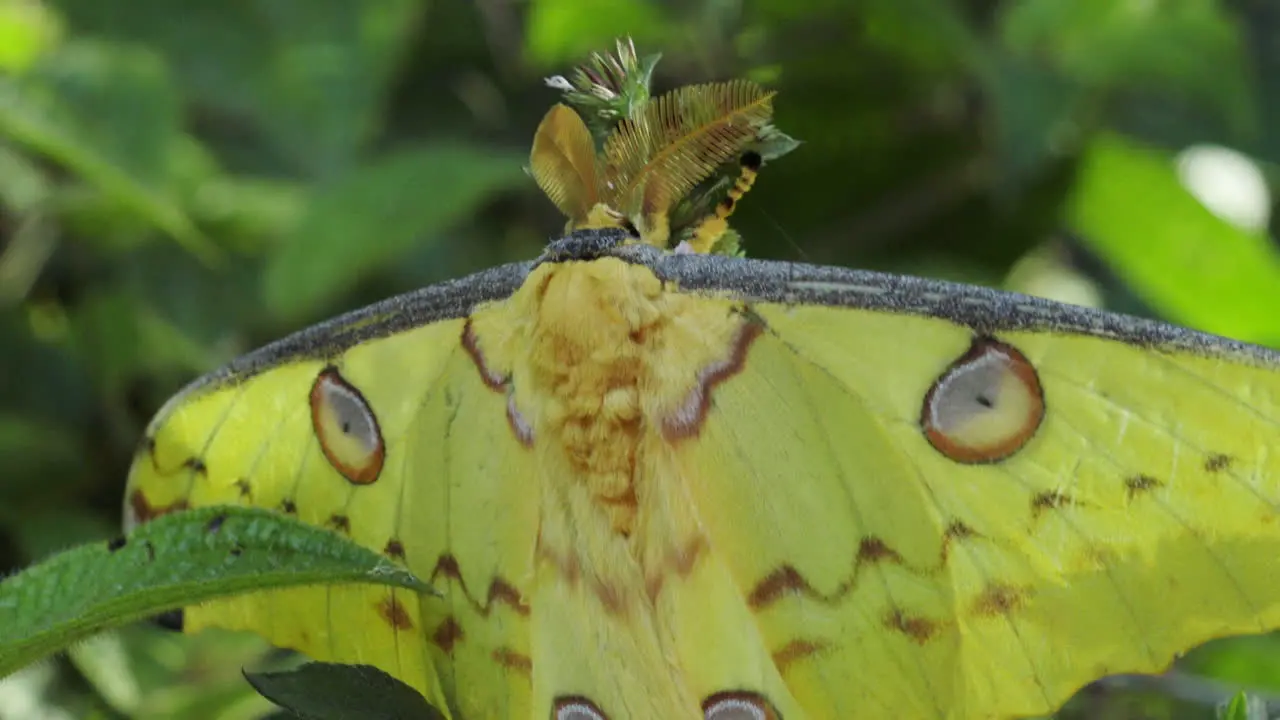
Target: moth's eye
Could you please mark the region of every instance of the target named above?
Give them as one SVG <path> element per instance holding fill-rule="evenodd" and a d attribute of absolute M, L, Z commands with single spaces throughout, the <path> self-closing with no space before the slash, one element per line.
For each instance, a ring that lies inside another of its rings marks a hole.
<path fill-rule="evenodd" d="M 758 694 L 747 692 L 728 692 L 714 695 L 703 701 L 704 720 L 777 720 L 778 715 L 769 702 Z"/>
<path fill-rule="evenodd" d="M 607 716 L 601 711 L 589 700 L 579 697 L 560 698 L 555 703 L 552 720 L 607 720 Z"/>
<path fill-rule="evenodd" d="M 329 367 L 321 372 L 313 385 L 310 396 L 311 412 L 314 430 L 327 459 L 346 479 L 355 484 L 368 484 L 377 480 L 385 458 L 385 449 L 376 418 L 368 404 L 358 390 L 341 377 L 336 368 Z"/>
<path fill-rule="evenodd" d="M 935 381 L 925 399 L 921 419 L 925 435 L 934 448 L 953 460 L 963 463 L 982 463 L 1003 460 L 1019 450 L 1036 432 L 1045 414 L 1043 393 L 1035 368 L 1015 347 L 991 338 L 980 338 Z"/>

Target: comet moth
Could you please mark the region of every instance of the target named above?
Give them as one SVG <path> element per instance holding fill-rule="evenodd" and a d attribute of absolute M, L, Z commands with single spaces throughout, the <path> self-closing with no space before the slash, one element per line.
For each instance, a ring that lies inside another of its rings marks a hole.
<path fill-rule="evenodd" d="M 190 385 L 156 415 L 141 445 L 124 502 L 128 523 L 209 504 L 252 504 L 327 526 L 402 563 L 443 592 L 438 598 L 373 587 L 310 588 L 251 595 L 187 609 L 187 625 L 245 628 L 319 659 L 375 665 L 419 690 L 452 718 L 631 719 L 1005 718 L 1050 713 L 1086 682 L 1110 673 L 1161 671 L 1177 654 L 1212 637 L 1270 630 L 1280 622 L 1280 354 L 1159 323 L 977 288 L 878 273 L 738 258 L 726 218 L 779 145 L 768 91 L 740 82 L 684 88 L 622 113 L 605 133 L 593 133 L 579 108 L 559 104 L 546 115 L 534 139 L 530 173 L 569 222 L 541 256 L 387 300 L 275 342 Z"/>

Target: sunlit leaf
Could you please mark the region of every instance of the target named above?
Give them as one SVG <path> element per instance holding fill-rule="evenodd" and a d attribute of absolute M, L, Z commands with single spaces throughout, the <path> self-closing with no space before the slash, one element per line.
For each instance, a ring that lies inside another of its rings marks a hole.
<path fill-rule="evenodd" d="M 59 18 L 47 4 L 22 0 L 0 0 L 0 71 L 19 72 L 26 70 L 44 53 L 54 46 L 61 38 L 63 28 Z"/>
<path fill-rule="evenodd" d="M 1184 669 L 1202 676 L 1216 679 L 1238 686 L 1280 691 L 1280 635 L 1271 634 L 1263 636 L 1232 638 L 1211 642 L 1188 653 L 1182 664 Z"/>
<path fill-rule="evenodd" d="M 531 61 L 541 66 L 550 67 L 581 59 L 587 53 L 610 45 L 616 37 L 630 36 L 639 43 L 659 38 L 671 24 L 663 17 L 660 4 L 644 0 L 614 0 L 594 6 L 590 12 L 584 12 L 581 0 L 534 0 L 530 4 L 526 30 L 526 53 Z"/>
<path fill-rule="evenodd" d="M 1164 153 L 1144 148 L 1115 135 L 1097 138 L 1081 164 L 1077 185 L 1066 212 L 1070 227 L 1147 303 L 1171 320 L 1207 331 L 1253 342 L 1280 342 L 1280 252 L 1266 235 L 1237 229 L 1202 206 L 1179 182 L 1172 159 Z"/>

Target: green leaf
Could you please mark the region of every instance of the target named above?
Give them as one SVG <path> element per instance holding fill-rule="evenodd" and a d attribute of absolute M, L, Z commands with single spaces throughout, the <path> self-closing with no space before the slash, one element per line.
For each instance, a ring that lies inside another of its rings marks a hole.
<path fill-rule="evenodd" d="M 216 265 L 221 253 L 191 222 L 168 184 L 169 155 L 180 136 L 179 98 L 160 59 L 148 51 L 79 41 L 62 47 L 20 78 L 0 77 L 0 134 L 60 164 L 111 198 L 122 208 L 162 230 L 207 263 Z"/>
<path fill-rule="evenodd" d="M 133 669 L 123 640 L 118 631 L 106 631 L 69 646 L 67 656 L 88 683 L 92 685 L 99 696 L 115 710 L 126 716 L 135 717 L 142 701 L 142 690 Z"/>
<path fill-rule="evenodd" d="M 33 159 L 27 155 L 5 146 L 0 146 L 0 201 L 13 210 L 22 213 L 38 211 L 41 206 L 48 202 L 53 193 L 53 181 L 48 172 Z"/>
<path fill-rule="evenodd" d="M 175 608 L 237 593 L 288 586 L 329 583 L 377 583 L 426 592 L 430 589 L 407 571 L 370 550 L 336 534 L 269 511 L 249 508 L 215 507 L 164 515 L 135 529 L 128 537 L 67 550 L 0 582 L 0 677 L 93 633 Z"/>
<path fill-rule="evenodd" d="M 189 2 L 177 10 L 171 0 L 132 0 L 119 6 L 97 0 L 62 0 L 59 5 L 72 26 L 83 33 L 144 44 L 158 51 L 174 69 L 191 100 L 243 121 L 265 136 L 267 148 L 258 144 L 259 155 L 284 155 L 292 167 L 312 176 L 330 176 L 350 165 L 381 123 L 380 114 L 392 79 L 427 7 L 417 0 L 384 0 L 362 3 L 345 0 L 245 0 L 237 2 Z"/>
<path fill-rule="evenodd" d="M 1022 191 L 1045 171 L 1045 166 L 1059 158 L 1064 140 L 1071 137 L 1087 105 L 1085 95 L 1077 85 L 1058 73 L 1008 53 L 992 53 L 982 78 L 991 102 L 992 139 L 999 183 L 997 189 L 1007 196 Z"/>
<path fill-rule="evenodd" d="M 1217 709 L 1217 717 L 1221 720 L 1266 720 L 1267 716 L 1266 704 L 1259 698 L 1251 698 L 1242 690 Z"/>
<path fill-rule="evenodd" d="M 671 27 L 663 18 L 660 5 L 646 0 L 616 0 L 594 6 L 590 12 L 584 12 L 581 0 L 535 0 L 531 3 L 526 28 L 526 54 L 533 63 L 545 67 L 554 67 L 583 59 L 588 53 L 612 46 L 614 39 L 626 36 L 632 37 L 638 44 L 657 43 Z"/>
<path fill-rule="evenodd" d="M 363 720 L 443 720 L 444 715 L 430 704 L 414 689 L 372 666 L 323 663 L 309 663 L 291 671 L 255 673 L 245 673 L 246 679 L 264 696 L 278 705 L 307 720 L 350 720 L 357 717 Z"/>
<path fill-rule="evenodd" d="M 113 536 L 118 530 L 118 524 L 89 509 L 72 505 L 65 501 L 58 503 L 47 503 L 47 499 L 51 493 L 49 487 L 43 487 L 43 496 L 36 495 L 37 489 L 31 491 L 32 498 L 21 504 L 0 500 L 0 521 L 19 552 L 19 557 L 27 562 L 34 562 L 78 544 L 94 542 Z M 68 496 L 72 493 L 65 490 L 55 496 Z M 36 504 L 43 498 L 47 505 Z M 29 477 L 20 479 L 30 482 Z M 1 457 L 11 457 L 1 453 Z"/>
<path fill-rule="evenodd" d="M 1238 692 L 1218 713 L 1218 717 L 1222 720 L 1249 720 L 1247 710 L 1247 698 L 1243 692 Z"/>
<path fill-rule="evenodd" d="M 205 370 L 211 353 L 209 348 L 187 336 L 181 327 L 165 318 L 147 298 L 120 288 L 113 291 L 87 294 L 70 315 L 70 349 L 78 355 L 97 387 L 109 392 L 122 391 L 141 369 L 154 372 L 175 369 L 188 374 Z"/>
<path fill-rule="evenodd" d="M 397 152 L 359 168 L 315 194 L 295 231 L 285 239 L 269 262 L 265 276 L 265 297 L 271 311 L 288 319 L 307 314 L 345 290 L 365 273 L 396 260 L 418 243 L 435 241 L 443 231 L 475 212 L 478 205 L 498 191 L 527 181 L 522 171 L 523 155 L 498 153 L 458 143 L 443 143 Z"/>
<path fill-rule="evenodd" d="M 1217 680 L 1238 687 L 1248 687 L 1271 690 L 1280 688 L 1280 635 L 1273 634 L 1227 638 L 1210 642 L 1189 652 L 1179 664 L 1182 669 L 1200 676 Z"/>
<path fill-rule="evenodd" d="M 1280 319 L 1274 309 L 1280 306 L 1280 254 L 1265 234 L 1245 232 L 1214 215 L 1181 185 L 1171 158 L 1115 135 L 1104 135 L 1095 140 L 1082 161 L 1076 186 L 1066 208 L 1068 224 L 1148 304 L 1177 323 L 1243 340 L 1263 343 L 1280 341 Z"/>
<path fill-rule="evenodd" d="M 0 458 L 4 458 L 3 474 L 0 474 L 0 519 L 8 520 L 12 509 L 20 507 L 22 503 L 55 489 L 61 489 L 84 480 L 90 471 L 78 438 L 69 427 L 53 421 L 12 413 L 0 413 Z"/>
<path fill-rule="evenodd" d="M 1197 0 L 1163 0 L 1138 4 L 1101 0 L 1024 0 L 1003 5 L 999 29 L 1007 47 L 1026 61 L 1048 64 L 1084 86 L 1096 89 L 1127 87 L 1150 91 L 1152 84 L 1162 85 L 1180 94 L 1193 94 L 1203 102 L 1211 104 L 1240 128 L 1252 123 L 1255 111 L 1246 62 L 1233 19 L 1222 4 Z"/>
<path fill-rule="evenodd" d="M 230 241 L 236 242 L 239 250 L 256 255 L 262 252 L 268 239 L 273 240 L 297 226 L 307 197 L 304 186 L 299 183 L 268 178 L 225 176 L 216 176 L 201 183 L 191 202 L 191 213 L 205 224 L 215 228 Z"/>
<path fill-rule="evenodd" d="M 62 27 L 56 14 L 44 3 L 7 0 L 0 0 L 0 71 L 19 72 L 26 70 L 36 59 L 55 45 L 61 39 Z"/>

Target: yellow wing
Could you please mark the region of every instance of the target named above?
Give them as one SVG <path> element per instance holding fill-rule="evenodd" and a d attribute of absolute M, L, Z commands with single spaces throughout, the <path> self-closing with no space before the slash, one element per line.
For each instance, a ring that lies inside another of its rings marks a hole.
<path fill-rule="evenodd" d="M 152 423 L 131 474 L 125 510 L 128 522 L 143 521 L 172 509 L 209 504 L 250 504 L 276 509 L 344 534 L 399 561 L 446 593 L 443 599 L 374 587 L 336 587 L 273 592 L 187 609 L 183 624 L 191 631 L 210 625 L 257 631 L 276 644 L 305 651 L 315 658 L 376 665 L 414 686 L 440 707 L 458 708 L 467 717 L 502 716 L 507 708 L 527 706 L 529 597 L 538 503 L 537 487 L 527 481 L 528 450 L 507 429 L 505 396 L 487 385 L 498 380 L 479 376 L 465 346 L 466 314 L 478 302 L 508 293 L 527 268 L 515 265 L 482 274 L 467 285 L 447 284 L 383 303 L 276 343 L 193 385 L 168 404 Z"/>
<path fill-rule="evenodd" d="M 1280 462 L 1271 451 L 1280 435 L 1280 358 L 1270 352 L 1159 325 L 971 288 L 834 269 L 660 252 L 615 231 L 583 231 L 553 244 L 538 264 L 503 269 L 384 304 L 282 342 L 195 386 L 160 414 L 132 477 L 129 507 L 141 517 L 192 504 L 251 502 L 289 510 L 405 560 L 416 573 L 446 587 L 443 601 L 370 590 L 309 590 L 236 601 L 192 613 L 193 621 L 252 628 L 322 658 L 376 664 L 421 689 L 456 717 L 598 718 L 996 718 L 1049 712 L 1087 681 L 1108 673 L 1162 668 L 1174 654 L 1212 637 L 1280 626 Z"/>
<path fill-rule="evenodd" d="M 712 287 L 738 289 L 761 332 L 742 353 L 739 371 L 716 387 L 696 440 L 677 450 L 708 537 L 743 596 L 782 681 L 805 718 L 1017 718 L 1052 712 L 1084 683 L 1115 672 L 1161 672 L 1177 654 L 1211 638 L 1272 630 L 1280 618 L 1280 355 L 1166 326 L 977 289 L 844 271 L 751 263 L 728 273 L 699 262 Z M 690 286 L 690 269 L 667 270 Z"/>

